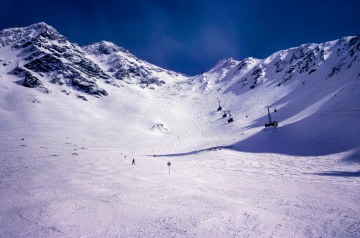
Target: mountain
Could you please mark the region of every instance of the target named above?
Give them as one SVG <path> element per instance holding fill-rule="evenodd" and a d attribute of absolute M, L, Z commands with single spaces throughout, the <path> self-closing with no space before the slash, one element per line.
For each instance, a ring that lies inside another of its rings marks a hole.
<path fill-rule="evenodd" d="M 139 59 L 124 49 L 110 42 L 103 41 L 82 47 L 70 42 L 53 28 L 42 22 L 28 27 L 3 30 L 0 34 L 0 237 L 341 237 L 352 238 L 359 237 L 360 205 L 359 181 L 360 145 L 360 90 L 359 35 L 318 44 L 307 44 L 277 52 L 264 59 L 247 58 L 242 60 L 223 59 L 207 72 L 191 77 L 165 70 Z M 278 121 L 278 126 L 264 127 L 274 121 Z"/>
<path fill-rule="evenodd" d="M 255 128 L 270 123 L 266 108 L 270 106 L 273 119 L 280 122 L 281 130 L 280 134 L 288 139 L 286 144 L 267 141 L 264 133 L 258 133 L 234 145 L 241 147 L 241 151 L 258 152 L 272 152 L 288 154 L 307 155 L 333 153 L 357 149 L 360 144 L 360 139 L 354 132 L 360 133 L 360 128 L 357 119 L 359 108 L 356 102 L 360 102 L 360 36 L 353 36 L 319 44 L 307 44 L 277 52 L 264 59 L 247 58 L 241 61 L 230 59 L 222 60 L 211 70 L 199 76 L 193 77 L 192 81 L 199 83 L 199 89 L 205 93 L 215 91 L 224 110 L 228 110 L 242 121 L 253 117 L 252 123 L 241 123 L 240 127 L 247 128 Z M 355 151 L 353 158 L 358 158 L 360 153 Z M 262 144 L 258 147 L 254 147 L 253 144 Z M 317 144 L 322 144 L 322 146 L 312 146 Z"/>
<path fill-rule="evenodd" d="M 140 60 L 124 49 L 108 42 L 100 42 L 82 48 L 75 44 L 70 42 L 62 35 L 52 27 L 44 23 L 38 23 L 28 27 L 8 29 L 0 31 L 0 53 L 8 63 L 4 63 L 3 66 L 7 66 L 4 71 L 6 73 L 11 73 L 23 79 L 22 84 L 26 87 L 37 88 L 46 93 L 52 92 L 48 89 L 48 82 L 67 87 L 62 91 L 67 94 L 74 90 L 96 96 L 108 96 L 107 91 L 100 87 L 97 82 L 101 81 L 118 86 L 119 82 L 136 83 L 140 85 L 149 87 L 153 85 L 160 86 L 175 78 L 185 78 L 179 74 L 165 70 Z"/>
<path fill-rule="evenodd" d="M 49 81 L 54 84 L 63 85 L 97 96 L 106 96 L 107 92 L 96 84 L 96 80 L 101 79 L 105 80 L 111 78 L 105 73 L 99 67 L 86 57 L 86 55 L 80 47 L 70 42 L 53 28 L 44 23 L 39 23 L 23 28 L 17 28 L 4 30 L 0 32 L 1 54 L 6 56 L 12 63 L 12 73 L 24 79 L 23 85 L 32 88 L 42 88 L 46 93 L 50 93 L 46 86 L 45 81 Z"/>
<path fill-rule="evenodd" d="M 207 111 L 211 102 L 222 105 L 224 119 L 232 116 L 238 128 L 258 128 L 271 123 L 268 118 L 267 106 L 278 113 L 273 115 L 282 128 L 282 132 L 291 140 L 310 145 L 305 148 L 286 146 L 279 144 L 259 148 L 245 145 L 264 140 L 262 132 L 241 140 L 242 149 L 251 152 L 273 152 L 303 155 L 345 151 L 356 148 L 360 142 L 353 132 L 359 129 L 355 117 L 350 116 L 334 123 L 333 118 L 341 117 L 358 111 L 357 107 L 353 102 L 359 101 L 360 57 L 360 36 L 345 37 L 336 40 L 318 44 L 306 44 L 277 52 L 264 59 L 247 58 L 239 61 L 231 58 L 221 60 L 208 72 L 192 77 L 166 70 L 141 60 L 123 48 L 109 42 L 103 41 L 82 47 L 70 42 L 53 28 L 44 23 L 38 23 L 28 27 L 8 29 L 0 32 L 1 58 L 0 74 L 3 79 L 13 77 L 14 82 L 29 88 L 35 88 L 46 94 L 56 94 L 52 97 L 59 98 L 58 94 L 62 94 L 70 99 L 91 100 L 87 95 L 98 97 L 133 91 L 145 93 L 148 89 L 156 94 L 191 98 L 198 94 L 200 99 L 206 101 L 206 105 L 200 104 Z M 217 141 L 217 135 L 212 133 L 210 128 L 206 129 L 197 122 L 191 122 L 189 128 L 196 124 L 196 130 L 203 128 L 201 132 L 191 132 L 196 138 L 206 138 Z M 327 138 L 327 146 L 313 147 L 322 138 Z M 166 128 L 170 127 L 162 119 L 154 122 L 152 126 L 162 125 Z M 302 136 L 301 128 L 312 128 L 306 136 Z M 187 106 L 195 110 L 202 111 L 198 106 Z M 181 129 L 185 132 L 178 132 L 185 136 L 190 129 Z M 173 115 L 179 115 L 174 105 Z M 324 118 L 329 120 L 324 124 Z M 116 95 L 109 96 L 116 99 Z M 314 124 L 320 125 L 313 128 Z M 173 117 L 169 114 L 165 117 Z M 331 127 L 332 133 L 328 133 Z"/>
<path fill-rule="evenodd" d="M 320 78 L 326 80 L 330 79 L 339 74 L 351 71 L 350 77 L 356 78 L 360 77 L 360 71 L 358 70 L 358 63 L 360 60 L 359 50 L 360 52 L 360 36 L 346 37 L 339 40 L 318 44 L 306 44 L 286 50 L 279 51 L 266 58 L 261 60 L 252 58 L 248 58 L 241 61 L 236 61 L 232 59 L 221 60 L 213 69 L 203 75 L 203 77 L 211 77 L 213 82 L 228 81 L 233 81 L 240 85 L 242 89 L 253 89 L 260 85 L 269 81 L 276 86 L 281 86 L 289 81 L 297 81 L 303 79 L 302 84 L 313 78 Z M 234 87 L 233 90 L 240 90 L 240 87 Z M 206 83 L 211 83 L 208 79 Z"/>
<path fill-rule="evenodd" d="M 96 96 L 108 96 L 107 92 L 97 84 L 99 80 L 118 87 L 127 84 L 135 84 L 141 87 L 160 87 L 166 83 L 183 82 L 187 81 L 188 77 L 178 73 L 166 70 L 139 59 L 125 49 L 110 42 L 103 41 L 82 47 L 70 42 L 62 35 L 52 27 L 43 22 L 26 27 L 1 30 L 0 35 L 0 51 L 4 61 L 12 61 L 3 64 L 5 73 L 11 73 L 23 79 L 23 85 L 27 87 L 38 88 L 44 92 L 51 93 L 47 88 L 48 81 L 54 84 L 68 86 L 67 90 L 62 89 L 67 93 L 70 89 Z M 354 70 L 359 60 L 359 36 L 345 37 L 339 40 L 318 44 L 307 44 L 277 52 L 265 59 L 259 59 L 249 58 L 239 61 L 232 59 L 223 59 L 209 71 L 190 80 L 201 80 L 205 83 L 204 88 L 208 88 L 212 85 L 232 84 L 231 90 L 239 91 L 239 83 L 242 89 L 253 89 L 267 81 L 276 82 L 276 86 L 280 86 L 289 81 L 297 81 L 299 77 L 305 78 L 302 83 L 306 83 L 308 79 L 321 77 L 326 79 L 330 79 L 345 70 Z M 355 77 L 359 77 L 360 72 L 355 72 Z"/>
<path fill-rule="evenodd" d="M 263 134 L 255 134 L 248 138 L 243 138 L 240 144 L 249 152 L 272 152 L 304 155 L 346 151 L 357 147 L 360 142 L 353 132 L 359 129 L 355 117 L 350 116 L 334 122 L 333 117 L 351 114 L 358 110 L 354 102 L 359 101 L 360 57 L 360 36 L 344 37 L 338 40 L 317 44 L 306 44 L 277 52 L 264 59 L 247 58 L 239 61 L 231 58 L 221 60 L 208 72 L 192 77 L 166 70 L 141 60 L 123 48 L 109 42 L 103 41 L 82 47 L 70 42 L 52 27 L 44 23 L 38 23 L 28 27 L 8 29 L 0 32 L 1 58 L 0 75 L 2 79 L 6 78 L 28 88 L 34 88 L 45 94 L 54 94 L 53 98 L 59 98 L 58 94 L 86 101 L 91 99 L 87 95 L 98 97 L 109 96 L 117 98 L 116 94 L 127 92 L 142 92 L 153 91 L 152 101 L 157 94 L 191 98 L 199 94 L 206 105 L 200 104 L 205 110 L 209 110 L 210 102 L 222 105 L 224 119 L 232 116 L 238 128 L 257 128 L 272 123 L 267 114 L 267 108 L 277 112 L 274 116 L 282 128 L 282 133 L 286 133 L 289 139 L 305 144 L 315 144 L 322 138 L 338 138 L 326 142 L 327 146 L 319 148 L 311 146 L 288 149 L 280 144 L 265 146 L 261 149 L 245 145 L 261 139 Z M 217 135 L 195 122 L 191 122 L 197 125 L 196 130 L 203 128 L 201 132 L 191 132 L 195 137 L 216 140 Z M 298 128 L 305 128 L 313 128 L 305 137 Z M 162 124 L 165 128 L 170 127 L 162 120 L 152 122 L 154 126 Z M 204 110 L 195 105 L 185 107 L 200 111 Z M 173 115 L 178 115 L 174 105 Z M 323 119 L 330 119 L 325 124 Z M 314 129 L 313 124 L 319 124 Z M 330 127 L 333 132 L 329 134 Z M 169 114 L 165 117 L 173 117 Z M 185 136 L 186 132 L 180 132 Z"/>

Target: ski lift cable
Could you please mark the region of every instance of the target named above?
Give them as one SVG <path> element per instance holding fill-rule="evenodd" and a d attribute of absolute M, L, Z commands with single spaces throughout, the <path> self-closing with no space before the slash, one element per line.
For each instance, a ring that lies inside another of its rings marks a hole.
<path fill-rule="evenodd" d="M 302 109 L 297 109 L 285 107 L 280 109 L 282 110 L 280 111 L 297 112 L 297 114 L 309 115 L 313 114 L 324 115 L 344 115 L 355 116 L 359 116 L 360 114 L 360 109 L 345 109 L 347 110 L 342 109 L 334 110 L 318 111 L 314 112 L 306 111 L 299 111 Z"/>
<path fill-rule="evenodd" d="M 340 112 L 347 111 L 360 111 L 360 109 L 354 108 L 342 108 L 340 109 L 336 109 L 329 111 L 328 109 L 327 111 L 331 112 L 338 111 L 342 111 Z M 296 109 L 296 111 L 301 110 L 300 108 L 292 107 L 284 106 L 286 107 L 280 107 L 281 110 L 291 110 L 295 111 Z"/>

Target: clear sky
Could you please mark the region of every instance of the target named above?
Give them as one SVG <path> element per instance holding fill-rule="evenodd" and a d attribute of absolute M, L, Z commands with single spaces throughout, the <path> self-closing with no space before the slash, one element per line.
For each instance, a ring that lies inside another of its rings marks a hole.
<path fill-rule="evenodd" d="M 39 22 L 45 22 L 55 28 L 72 42 L 76 43 L 82 46 L 102 40 L 107 40 L 124 47 L 138 57 L 156 65 L 190 75 L 194 75 L 209 69 L 221 59 L 231 57 L 240 60 L 246 57 L 264 58 L 277 51 L 307 43 L 319 43 L 336 39 L 345 36 L 360 35 L 360 0 L 304 0 L 300 1 L 282 0 L 153 0 L 133 0 L 129 1 L 119 0 L 88 0 L 84 1 L 70 0 L 15 0 L 1 0 L 0 5 L 0 29 L 26 26 Z"/>

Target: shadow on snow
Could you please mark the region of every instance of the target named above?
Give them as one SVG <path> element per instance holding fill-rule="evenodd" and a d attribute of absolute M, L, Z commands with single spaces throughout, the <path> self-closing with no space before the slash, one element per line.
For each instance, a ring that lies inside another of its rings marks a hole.
<path fill-rule="evenodd" d="M 330 176 L 347 177 L 360 177 L 360 171 L 351 172 L 343 171 L 327 171 L 329 172 L 313 173 L 309 173 L 312 175 L 326 176 Z"/>
<path fill-rule="evenodd" d="M 196 150 L 188 152 L 181 153 L 165 154 L 158 155 L 158 154 L 151 155 L 147 155 L 147 156 L 162 157 L 178 157 L 191 155 L 207 151 L 213 151 L 225 149 L 230 149 L 233 147 L 229 146 L 218 146 L 216 147 L 211 147 L 209 148 Z"/>

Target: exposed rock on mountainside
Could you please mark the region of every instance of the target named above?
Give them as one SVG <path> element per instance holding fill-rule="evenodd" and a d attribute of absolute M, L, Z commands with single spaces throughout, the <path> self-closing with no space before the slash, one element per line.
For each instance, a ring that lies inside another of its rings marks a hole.
<path fill-rule="evenodd" d="M 45 78 L 50 82 L 61 85 L 65 84 L 70 87 L 97 96 L 108 95 L 107 92 L 96 84 L 96 79 L 106 79 L 110 78 L 97 65 L 87 58 L 85 54 L 81 48 L 75 44 L 69 42 L 65 37 L 60 34 L 53 28 L 44 23 L 39 23 L 23 28 L 17 28 L 4 30 L 0 32 L 0 43 L 2 47 L 10 47 L 14 52 L 18 66 L 22 66 L 27 69 L 26 79 L 29 79 L 29 76 L 32 75 L 32 82 L 42 82 L 38 79 L 34 81 L 35 74 Z M 25 84 L 28 85 L 26 82 L 30 80 L 25 80 Z"/>
<path fill-rule="evenodd" d="M 20 77 L 24 79 L 22 85 L 29 88 L 39 88 L 42 92 L 46 93 L 50 93 L 50 89 L 49 91 L 38 78 L 34 76 L 28 71 L 20 67 L 16 67 L 11 73 Z"/>
<path fill-rule="evenodd" d="M 103 41 L 86 46 L 82 48 L 68 40 L 53 28 L 44 23 L 39 23 L 27 27 L 2 30 L 0 34 L 0 50 L 5 56 L 4 60 L 14 63 L 3 63 L 4 67 L 8 67 L 8 73 L 12 73 L 24 78 L 23 86 L 42 88 L 48 88 L 48 82 L 86 93 L 95 96 L 107 96 L 108 92 L 98 82 L 102 81 L 115 86 L 123 86 L 127 84 L 134 84 L 144 88 L 154 89 L 168 83 L 189 82 L 189 77 L 170 71 L 161 68 L 139 59 L 125 49 L 107 41 Z M 280 86 L 286 83 L 296 80 L 300 80 L 305 84 L 307 80 L 314 78 L 330 79 L 344 71 L 355 67 L 359 62 L 360 41 L 359 36 L 354 36 L 319 44 L 306 44 L 277 52 L 264 59 L 247 58 L 241 61 L 237 61 L 231 58 L 222 60 L 213 68 L 202 75 L 193 77 L 190 81 L 198 79 L 204 84 L 203 88 L 207 90 L 219 84 L 233 84 L 231 88 L 254 89 L 268 81 L 272 81 L 272 87 Z M 355 75 L 360 76 L 360 70 Z"/>
<path fill-rule="evenodd" d="M 203 82 L 208 85 L 210 84 L 215 85 L 219 82 L 227 84 L 233 84 L 232 89 L 239 88 L 238 83 L 244 89 L 254 89 L 267 81 L 271 81 L 276 86 L 280 86 L 288 82 L 293 81 L 293 79 L 300 80 L 304 83 L 313 78 L 318 80 L 325 79 L 329 79 L 342 72 L 351 69 L 356 71 L 355 64 L 359 64 L 360 60 L 360 36 L 354 36 L 352 37 L 347 37 L 337 40 L 319 44 L 305 44 L 300 46 L 277 52 L 266 58 L 261 60 L 252 58 L 248 58 L 241 61 L 227 60 L 221 61 L 209 71 L 203 74 L 200 78 L 201 80 L 208 79 Z M 358 78 L 360 71 L 355 72 Z M 213 82 L 208 81 L 213 79 Z"/>
<path fill-rule="evenodd" d="M 97 63 L 99 65 L 115 80 L 119 80 L 129 84 L 138 84 L 142 87 L 147 87 L 155 85 L 160 86 L 164 85 L 169 78 L 172 78 L 176 81 L 186 77 L 180 74 L 170 71 L 161 68 L 139 59 L 125 49 L 107 41 L 103 41 L 83 47 L 83 49 L 92 56 Z"/>
<path fill-rule="evenodd" d="M 134 56 L 124 49 L 108 42 L 101 42 L 82 48 L 75 44 L 70 42 L 53 28 L 44 23 L 38 23 L 28 27 L 8 29 L 0 31 L 0 46 L 7 56 L 16 62 L 15 68 L 26 70 L 27 73 L 20 76 L 25 76 L 25 85 L 32 86 L 46 84 L 48 81 L 54 84 L 65 85 L 75 90 L 96 96 L 108 96 L 107 91 L 98 85 L 97 80 L 103 80 L 109 83 L 119 80 L 123 80 L 129 83 L 137 83 L 142 86 L 163 85 L 168 78 L 173 78 L 181 75 L 165 70 L 138 59 Z M 102 58 L 108 56 L 106 61 L 102 59 L 98 61 L 97 58 Z"/>

